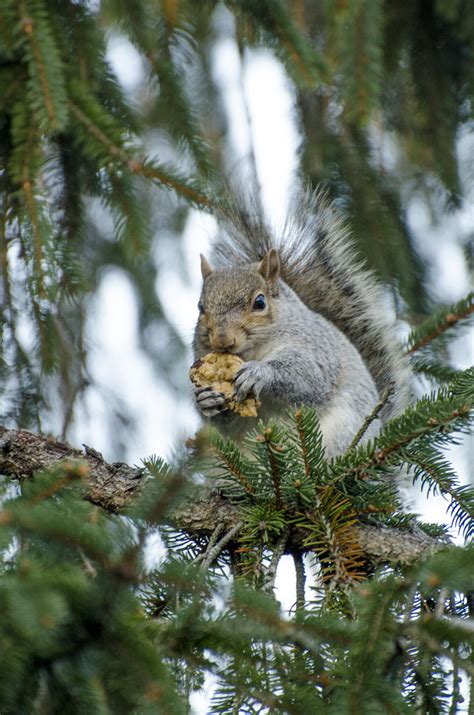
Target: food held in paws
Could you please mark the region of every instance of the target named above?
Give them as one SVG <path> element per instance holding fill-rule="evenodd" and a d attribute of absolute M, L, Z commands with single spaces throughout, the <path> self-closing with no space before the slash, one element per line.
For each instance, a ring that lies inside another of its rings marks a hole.
<path fill-rule="evenodd" d="M 191 366 L 189 374 L 191 381 L 198 387 L 210 387 L 214 390 L 225 394 L 228 409 L 233 411 L 244 417 L 256 417 L 258 408 L 261 403 L 253 397 L 249 397 L 238 403 L 234 398 L 234 390 L 233 381 L 239 369 L 245 363 L 242 359 L 232 353 L 216 353 L 212 352 L 199 359 Z"/>

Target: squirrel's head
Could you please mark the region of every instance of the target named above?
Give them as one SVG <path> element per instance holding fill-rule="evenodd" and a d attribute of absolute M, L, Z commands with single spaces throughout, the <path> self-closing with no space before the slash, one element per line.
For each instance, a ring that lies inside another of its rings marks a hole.
<path fill-rule="evenodd" d="M 198 306 L 200 314 L 198 320 L 197 333 L 202 345 L 216 352 L 228 352 L 245 355 L 246 349 L 253 346 L 265 333 L 265 327 L 272 323 L 272 315 L 274 311 L 274 300 L 277 296 L 280 267 L 279 255 L 275 249 L 270 249 L 261 261 L 247 266 L 213 270 L 205 258 L 201 255 L 201 268 L 203 279 L 203 288 Z"/>

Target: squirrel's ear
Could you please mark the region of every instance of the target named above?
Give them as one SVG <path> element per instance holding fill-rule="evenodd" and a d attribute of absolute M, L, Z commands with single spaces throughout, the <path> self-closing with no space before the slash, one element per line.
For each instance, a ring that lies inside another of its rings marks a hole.
<path fill-rule="evenodd" d="M 258 271 L 266 281 L 274 282 L 278 279 L 280 272 L 280 262 L 278 253 L 276 249 L 272 247 L 266 254 L 258 266 Z"/>
<path fill-rule="evenodd" d="M 201 270 L 202 276 L 204 280 L 212 273 L 212 269 L 209 264 L 206 258 L 201 254 L 200 253 L 201 265 Z"/>

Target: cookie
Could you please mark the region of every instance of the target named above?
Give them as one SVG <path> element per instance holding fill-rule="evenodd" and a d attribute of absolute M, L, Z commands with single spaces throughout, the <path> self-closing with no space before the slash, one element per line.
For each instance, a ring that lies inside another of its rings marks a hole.
<path fill-rule="evenodd" d="M 191 381 L 198 387 L 212 387 L 212 389 L 225 395 L 229 409 L 244 417 L 256 417 L 260 401 L 252 397 L 248 397 L 239 403 L 234 398 L 233 379 L 244 362 L 239 356 L 229 353 L 218 353 L 212 352 L 199 359 L 191 366 L 189 374 Z"/>

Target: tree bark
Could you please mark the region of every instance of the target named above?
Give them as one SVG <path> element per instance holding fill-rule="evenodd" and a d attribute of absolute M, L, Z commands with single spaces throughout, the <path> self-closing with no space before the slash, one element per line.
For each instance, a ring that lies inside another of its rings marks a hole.
<path fill-rule="evenodd" d="M 37 472 L 66 461 L 79 460 L 88 466 L 88 500 L 111 512 L 121 512 L 141 491 L 145 481 L 145 470 L 122 463 L 107 463 L 100 453 L 85 445 L 83 450 L 76 449 L 51 437 L 39 436 L 25 430 L 11 430 L 0 426 L 0 473 L 20 479 L 31 478 Z M 445 543 L 435 540 L 419 530 L 412 532 L 401 529 L 360 525 L 355 527 L 359 544 L 372 562 L 408 564 L 422 556 L 426 556 L 443 547 Z M 208 487 L 201 487 L 193 495 L 181 498 L 166 517 L 168 522 L 194 536 L 213 534 L 217 523 L 221 523 L 226 530 L 234 528 L 241 519 L 238 509 L 221 494 Z M 294 531 L 291 538 L 292 547 L 301 545 L 303 536 Z"/>

